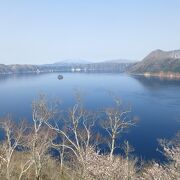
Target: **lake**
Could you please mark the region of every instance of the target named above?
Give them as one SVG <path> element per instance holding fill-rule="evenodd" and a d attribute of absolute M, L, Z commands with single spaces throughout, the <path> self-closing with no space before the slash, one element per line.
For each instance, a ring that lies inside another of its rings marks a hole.
<path fill-rule="evenodd" d="M 169 139 L 173 138 L 180 129 L 180 81 L 172 80 L 163 80 L 156 78 L 146 78 L 142 76 L 132 76 L 124 74 L 99 74 L 67 73 L 63 73 L 64 79 L 59 81 L 57 78 L 58 74 L 54 73 L 50 74 L 41 74 L 37 75 L 33 74 L 23 75 L 0 75 L 0 115 L 1 117 L 10 112 L 15 119 L 26 118 L 29 122 L 31 119 L 31 103 L 33 99 L 38 97 L 41 92 L 45 93 L 51 99 L 59 99 L 61 102 L 61 107 L 65 109 L 72 106 L 74 103 L 74 91 L 77 89 L 81 91 L 85 107 L 96 110 L 104 108 L 113 105 L 113 102 L 109 92 L 114 94 L 120 98 L 124 104 L 132 105 L 132 115 L 138 117 L 139 121 L 135 127 L 131 128 L 128 132 L 124 134 L 122 138 L 128 140 L 135 150 L 134 154 L 139 157 L 149 160 L 153 159 L 160 160 L 162 157 L 160 153 L 156 151 L 158 144 L 157 139 L 161 138 L 165 138 Z"/>

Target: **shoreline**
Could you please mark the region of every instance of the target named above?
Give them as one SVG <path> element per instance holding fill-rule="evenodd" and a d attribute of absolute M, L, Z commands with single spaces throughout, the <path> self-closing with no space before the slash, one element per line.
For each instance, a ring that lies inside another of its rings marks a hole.
<path fill-rule="evenodd" d="M 180 73 L 168 72 L 164 72 L 152 73 L 148 72 L 142 73 L 137 73 L 121 72 L 100 72 L 102 71 L 98 72 L 86 72 L 82 71 L 84 72 L 77 72 L 80 73 L 100 73 L 98 74 L 107 73 L 115 73 L 131 75 L 136 76 L 143 76 L 147 78 L 156 77 L 156 78 L 172 80 L 180 80 Z M 35 71 L 19 72 L 12 72 L 0 73 L 0 77 L 2 75 L 14 75 L 19 74 L 17 75 L 24 74 L 36 74 L 57 73 L 66 73 L 64 72 L 72 73 L 76 73 L 71 71 L 67 71 L 53 70 L 55 71 L 50 70 L 48 71 Z"/>
<path fill-rule="evenodd" d="M 156 77 L 161 79 L 176 80 L 180 80 L 180 73 L 168 72 L 162 72 L 154 73 L 146 72 L 144 73 L 131 73 L 129 74 L 134 75 L 143 76 L 147 78 L 154 77 Z"/>

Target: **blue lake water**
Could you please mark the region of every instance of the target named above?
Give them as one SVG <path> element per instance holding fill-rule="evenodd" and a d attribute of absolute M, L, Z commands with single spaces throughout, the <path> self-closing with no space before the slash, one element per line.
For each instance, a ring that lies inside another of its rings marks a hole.
<path fill-rule="evenodd" d="M 140 76 L 131 76 L 123 74 L 92 74 L 70 73 L 63 73 L 64 79 L 59 81 L 57 78 L 58 74 L 55 73 L 51 74 L 29 75 L 0 75 L 0 115 L 1 117 L 10 112 L 15 119 L 25 118 L 31 121 L 31 101 L 35 98 L 42 92 L 48 95 L 49 99 L 54 99 L 58 98 L 62 102 L 61 107 L 65 109 L 73 105 L 74 103 L 74 93 L 75 89 L 79 89 L 82 93 L 84 103 L 85 107 L 96 110 L 104 108 L 113 104 L 112 98 L 109 94 L 109 91 L 119 97 L 126 104 L 131 105 L 132 109 L 132 115 L 138 117 L 139 121 L 136 127 L 131 128 L 127 133 L 123 135 L 123 139 L 128 140 L 135 150 L 135 155 L 136 155 L 145 159 L 155 159 L 157 160 L 162 159 L 160 153 L 156 151 L 158 146 L 157 139 L 162 138 L 166 138 L 171 139 L 180 129 L 180 81 L 170 80 L 163 80 L 152 78 L 148 79 Z"/>

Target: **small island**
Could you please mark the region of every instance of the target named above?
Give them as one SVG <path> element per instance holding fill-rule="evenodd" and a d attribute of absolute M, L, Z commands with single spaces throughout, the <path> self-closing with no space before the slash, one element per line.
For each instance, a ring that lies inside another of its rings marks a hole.
<path fill-rule="evenodd" d="M 62 75 L 58 75 L 58 79 L 61 80 L 63 79 L 63 76 Z"/>

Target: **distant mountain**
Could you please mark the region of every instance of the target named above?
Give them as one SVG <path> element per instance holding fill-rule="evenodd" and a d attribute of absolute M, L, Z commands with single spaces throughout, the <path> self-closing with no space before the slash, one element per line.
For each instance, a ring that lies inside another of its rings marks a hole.
<path fill-rule="evenodd" d="M 115 63 L 120 64 L 129 63 L 133 63 L 136 61 L 124 59 L 115 59 L 113 60 L 107 60 L 100 63 Z"/>
<path fill-rule="evenodd" d="M 128 71 L 132 73 L 152 73 L 165 72 L 169 72 L 180 73 L 180 50 L 168 51 L 166 51 L 160 50 L 159 49 L 152 52 L 141 61 L 137 63 L 136 63 L 131 67 L 130 67 Z"/>
<path fill-rule="evenodd" d="M 111 60 L 100 62 L 90 62 L 85 60 L 77 59 L 70 59 L 66 60 L 54 63 L 55 64 L 44 65 L 40 67 L 40 70 L 46 71 L 51 69 L 51 71 L 55 71 L 76 72 L 114 72 L 125 72 L 131 63 L 132 61 L 125 60 L 121 59 L 115 60 Z"/>
<path fill-rule="evenodd" d="M 90 72 L 95 73 L 112 72 L 110 73 L 116 72 L 121 73 L 126 71 L 132 64 L 130 61 L 124 60 L 118 59 L 120 60 L 113 60 L 101 62 L 94 63 L 86 61 L 87 60 L 73 60 L 69 59 L 71 60 L 66 60 L 58 62 L 53 64 L 37 65 L 6 65 L 0 64 L 0 74 L 5 74 L 24 73 L 38 73 L 57 72 Z"/>
<path fill-rule="evenodd" d="M 77 64 L 81 65 L 88 64 L 93 64 L 98 63 L 96 64 L 103 63 L 119 63 L 117 64 L 122 63 L 132 63 L 135 61 L 124 59 L 117 59 L 113 60 L 99 61 L 94 62 L 81 59 L 68 59 L 66 60 L 60 61 L 53 64 L 54 65 L 70 65 Z"/>
<path fill-rule="evenodd" d="M 53 64 L 54 65 L 58 66 L 56 65 L 60 66 L 59 65 L 61 66 L 64 65 L 62 66 L 67 65 L 81 64 L 87 64 L 92 63 L 86 60 L 80 59 L 65 59 L 67 60 L 60 61 Z"/>

